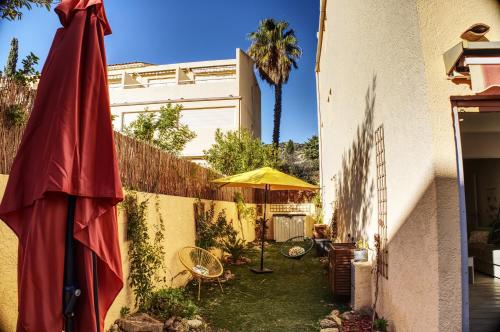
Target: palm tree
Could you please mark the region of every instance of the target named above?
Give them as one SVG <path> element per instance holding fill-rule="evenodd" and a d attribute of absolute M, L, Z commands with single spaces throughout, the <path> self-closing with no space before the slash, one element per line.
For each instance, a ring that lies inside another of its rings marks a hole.
<path fill-rule="evenodd" d="M 274 123 L 273 134 L 273 143 L 276 147 L 279 143 L 281 114 L 282 108 L 282 85 L 287 83 L 292 67 L 298 69 L 297 62 L 302 53 L 293 29 L 289 28 L 289 24 L 284 21 L 278 21 L 271 18 L 260 21 L 257 31 L 250 33 L 248 37 L 251 43 L 248 53 L 253 60 L 261 78 L 274 87 L 275 91 Z"/>

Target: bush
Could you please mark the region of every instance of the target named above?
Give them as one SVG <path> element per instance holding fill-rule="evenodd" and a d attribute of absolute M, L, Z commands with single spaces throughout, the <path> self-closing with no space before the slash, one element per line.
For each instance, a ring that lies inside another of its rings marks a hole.
<path fill-rule="evenodd" d="M 125 317 L 129 315 L 131 311 L 130 312 L 130 308 L 126 306 L 122 306 L 120 310 L 120 317 Z"/>
<path fill-rule="evenodd" d="M 28 120 L 28 115 L 27 113 L 20 104 L 15 104 L 7 107 L 4 114 L 6 123 L 10 127 L 15 127 L 22 126 L 26 124 Z"/>
<path fill-rule="evenodd" d="M 197 211 L 195 216 L 196 234 L 196 246 L 207 250 L 215 248 L 220 248 L 223 240 L 234 234 L 236 235 L 236 232 L 232 226 L 228 221 L 224 210 L 220 211 L 215 219 L 215 204 L 212 202 L 208 210 L 204 212 L 204 204 L 200 201 L 195 202 Z"/>
<path fill-rule="evenodd" d="M 181 123 L 182 112 L 182 105 L 175 105 L 167 104 L 167 106 L 162 106 L 158 112 L 149 112 L 141 113 L 136 120 L 132 122 L 129 126 L 125 128 L 125 134 L 136 139 L 147 142 L 163 150 L 175 155 L 180 155 L 186 144 L 196 137 L 196 133 L 190 130 L 187 125 Z"/>
<path fill-rule="evenodd" d="M 225 252 L 229 253 L 230 254 L 232 258 L 232 262 L 235 263 L 241 258 L 245 248 L 245 242 L 241 239 L 237 237 L 236 233 L 231 233 L 227 238 L 222 240 L 221 243 L 221 249 Z"/>
<path fill-rule="evenodd" d="M 384 318 L 383 317 L 381 318 L 375 319 L 374 324 L 374 330 L 377 331 L 383 332 L 387 331 L 388 323 L 388 321 Z"/>
<path fill-rule="evenodd" d="M 275 167 L 277 164 L 277 158 L 276 153 L 272 145 L 267 145 L 261 142 L 259 138 L 254 138 L 248 130 L 234 131 L 223 132 L 218 128 L 215 135 L 215 142 L 208 150 L 204 151 L 205 157 L 210 167 L 220 174 L 231 175 L 253 170 L 265 166 Z"/>
<path fill-rule="evenodd" d="M 198 308 L 186 294 L 184 290 L 180 288 L 164 288 L 152 293 L 148 308 L 148 312 L 160 319 L 166 320 L 173 316 L 187 318 L 191 318 L 198 312 Z"/>

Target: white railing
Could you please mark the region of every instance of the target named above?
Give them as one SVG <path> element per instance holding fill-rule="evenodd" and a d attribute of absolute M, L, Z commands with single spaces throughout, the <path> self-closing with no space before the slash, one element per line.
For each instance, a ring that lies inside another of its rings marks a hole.
<path fill-rule="evenodd" d="M 161 87 L 178 85 L 191 84 L 213 82 L 228 81 L 235 80 L 237 76 L 225 76 L 227 77 L 209 78 L 197 78 L 194 80 L 184 80 L 165 82 L 153 82 L 143 83 L 127 84 L 109 85 L 109 89 L 129 89 L 140 88 Z"/>

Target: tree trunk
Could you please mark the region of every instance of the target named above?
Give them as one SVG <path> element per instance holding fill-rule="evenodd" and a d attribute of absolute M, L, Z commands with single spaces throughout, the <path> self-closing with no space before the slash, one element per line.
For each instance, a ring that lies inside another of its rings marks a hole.
<path fill-rule="evenodd" d="M 279 145 L 280 131 L 281 114 L 282 108 L 282 86 L 281 84 L 277 84 L 276 86 L 275 84 L 275 96 L 274 117 L 273 139 L 273 145 L 277 147 Z"/>

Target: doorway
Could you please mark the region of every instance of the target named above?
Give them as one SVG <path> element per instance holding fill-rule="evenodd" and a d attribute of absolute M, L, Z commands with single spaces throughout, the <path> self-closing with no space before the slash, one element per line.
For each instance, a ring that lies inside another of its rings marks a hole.
<path fill-rule="evenodd" d="M 496 228 L 500 229 L 500 98 L 493 100 L 485 106 L 483 99 L 460 102 L 455 104 L 453 109 L 457 142 L 457 158 L 461 199 L 462 247 L 462 272 L 464 277 L 468 274 L 468 279 L 463 277 L 464 303 L 468 307 L 463 310 L 465 319 L 469 318 L 469 330 L 473 332 L 478 331 L 500 331 L 500 233 L 495 232 Z"/>

